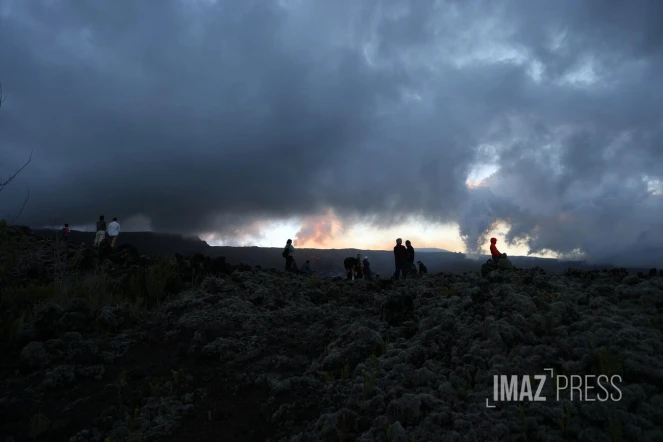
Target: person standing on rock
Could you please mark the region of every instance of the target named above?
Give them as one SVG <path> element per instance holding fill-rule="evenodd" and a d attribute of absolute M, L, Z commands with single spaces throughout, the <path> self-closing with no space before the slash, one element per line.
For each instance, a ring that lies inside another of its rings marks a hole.
<path fill-rule="evenodd" d="M 68 242 L 69 232 L 70 234 L 69 224 L 64 224 L 64 228 L 62 230 L 62 234 L 64 242 Z"/>
<path fill-rule="evenodd" d="M 288 238 L 286 245 L 282 254 L 286 259 L 285 270 L 286 271 L 296 272 L 296 264 L 294 258 L 294 254 L 295 250 L 292 244 L 292 240 Z"/>
<path fill-rule="evenodd" d="M 496 245 L 497 239 L 495 238 L 491 238 L 490 241 L 491 242 L 490 249 L 491 254 L 494 264 L 496 264 L 497 265 L 501 256 L 501 254 L 497 248 Z"/>
<path fill-rule="evenodd" d="M 111 240 L 110 243 L 110 248 L 114 248 L 118 235 L 119 237 L 120 229 L 120 225 L 117 221 L 117 217 L 114 217 L 111 223 L 109 223 L 108 228 L 108 234 Z"/>
<path fill-rule="evenodd" d="M 370 267 L 370 263 L 368 259 L 368 256 L 365 256 L 363 261 L 364 277 L 367 280 L 371 281 L 373 278 L 372 271 Z"/>
<path fill-rule="evenodd" d="M 415 251 L 410 241 L 406 239 L 407 259 L 407 263 L 408 267 L 407 269 L 408 273 L 411 272 L 416 273 L 416 268 L 414 264 L 415 252 Z"/>
<path fill-rule="evenodd" d="M 101 244 L 105 239 L 107 226 L 103 216 L 102 214 L 96 224 L 96 234 L 94 242 L 94 246 L 100 246 Z"/>
<path fill-rule="evenodd" d="M 396 269 L 394 275 L 394 279 L 397 280 L 399 279 L 401 272 L 404 279 L 406 278 L 408 267 L 407 260 L 408 256 L 408 252 L 405 246 L 402 245 L 402 239 L 398 238 L 396 241 L 396 246 L 394 247 L 395 265 Z"/>

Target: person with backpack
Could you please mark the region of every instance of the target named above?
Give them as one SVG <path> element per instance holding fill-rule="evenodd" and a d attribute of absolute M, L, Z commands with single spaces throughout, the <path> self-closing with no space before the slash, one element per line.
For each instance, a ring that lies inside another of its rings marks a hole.
<path fill-rule="evenodd" d="M 292 240 L 288 239 L 285 247 L 281 255 L 286 259 L 285 270 L 286 271 L 296 272 L 297 268 L 296 269 L 296 264 L 294 258 L 294 254 L 295 250 L 292 244 Z"/>
<path fill-rule="evenodd" d="M 103 216 L 102 214 L 96 224 L 96 234 L 94 242 L 94 246 L 100 246 L 102 243 L 106 238 L 106 232 L 107 226 Z"/>
<path fill-rule="evenodd" d="M 120 229 L 120 225 L 117 221 L 117 217 L 114 217 L 111 223 L 109 223 L 108 228 L 108 234 L 111 240 L 110 243 L 110 248 L 114 248 L 118 235 L 119 237 Z"/>

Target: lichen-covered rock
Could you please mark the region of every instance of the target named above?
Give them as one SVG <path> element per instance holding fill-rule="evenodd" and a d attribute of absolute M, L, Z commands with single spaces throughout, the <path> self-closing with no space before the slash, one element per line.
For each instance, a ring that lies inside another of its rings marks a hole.
<path fill-rule="evenodd" d="M 400 293 L 388 297 L 382 304 L 380 312 L 380 319 L 392 326 L 397 326 L 410 319 L 411 319 L 414 311 L 414 298 L 412 295 L 404 293 Z"/>
<path fill-rule="evenodd" d="M 67 312 L 72 312 L 81 313 L 88 317 L 92 314 L 92 310 L 89 304 L 86 300 L 79 298 L 75 298 L 70 301 L 65 310 Z"/>
<path fill-rule="evenodd" d="M 63 314 L 58 323 L 59 328 L 62 330 L 72 331 L 77 332 L 84 331 L 90 328 L 89 317 L 85 313 L 79 312 L 68 312 Z"/>
<path fill-rule="evenodd" d="M 207 276 L 201 285 L 201 289 L 208 293 L 212 294 L 216 294 L 220 293 L 224 290 L 225 280 L 214 276 Z"/>
<path fill-rule="evenodd" d="M 25 323 L 19 324 L 17 332 L 17 336 L 16 340 L 18 345 L 24 345 L 32 341 L 38 340 L 40 336 L 40 332 L 35 323 L 27 322 L 29 323 Z"/>
<path fill-rule="evenodd" d="M 353 322 L 348 328 L 338 339 L 329 344 L 328 350 L 329 354 L 323 359 L 323 369 L 332 371 L 341 369 L 347 364 L 353 368 L 357 363 L 366 359 L 373 354 L 379 354 L 383 341 L 381 337 L 377 332 L 359 324 Z"/>
<path fill-rule="evenodd" d="M 98 324 L 107 329 L 114 330 L 120 330 L 129 325 L 131 321 L 131 312 L 127 303 L 122 305 L 108 306 L 103 307 L 99 313 L 97 319 Z"/>
<path fill-rule="evenodd" d="M 20 354 L 20 358 L 22 366 L 27 369 L 31 369 L 44 368 L 50 365 L 51 359 L 49 356 L 47 349 L 43 342 L 33 341 L 23 348 Z"/>
<path fill-rule="evenodd" d="M 65 311 L 58 304 L 46 304 L 37 312 L 37 318 L 34 322 L 39 334 L 40 339 L 44 340 L 56 337 L 59 329 L 58 323 Z"/>

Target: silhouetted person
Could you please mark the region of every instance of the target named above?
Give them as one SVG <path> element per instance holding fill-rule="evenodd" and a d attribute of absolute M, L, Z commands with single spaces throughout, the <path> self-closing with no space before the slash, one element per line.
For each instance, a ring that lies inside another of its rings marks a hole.
<path fill-rule="evenodd" d="M 427 268 L 422 261 L 417 261 L 417 263 L 419 266 L 419 273 L 422 274 L 426 274 L 427 272 Z"/>
<path fill-rule="evenodd" d="M 506 253 L 505 253 L 501 255 L 498 265 L 499 270 L 509 270 L 513 269 L 513 265 L 512 264 L 508 258 Z"/>
<path fill-rule="evenodd" d="M 120 229 L 120 225 L 117 221 L 117 217 L 114 217 L 111 223 L 108 224 L 108 234 L 110 238 L 110 248 L 114 248 L 118 235 L 119 237 Z"/>
<path fill-rule="evenodd" d="M 286 260 L 285 269 L 286 271 L 297 272 L 296 264 L 294 258 L 294 254 L 295 250 L 292 244 L 292 240 L 288 239 L 284 250 L 282 256 L 284 256 Z"/>
<path fill-rule="evenodd" d="M 496 265 L 497 263 L 498 265 L 501 254 L 497 248 L 495 244 L 496 244 L 497 240 L 496 238 L 491 238 L 490 241 L 491 241 L 490 250 L 493 261 Z"/>
<path fill-rule="evenodd" d="M 404 279 L 405 279 L 408 271 L 407 254 L 408 253 L 406 247 L 402 245 L 402 239 L 398 238 L 396 241 L 397 245 L 394 247 L 395 265 L 396 269 L 394 275 L 394 279 L 397 280 L 399 279 L 401 272 Z"/>
<path fill-rule="evenodd" d="M 356 269 L 357 263 L 357 258 L 353 257 L 349 257 L 344 259 L 344 267 L 346 271 L 346 280 L 353 280 L 354 278 L 354 273 Z"/>
<path fill-rule="evenodd" d="M 311 274 L 312 272 L 311 268 L 310 267 L 310 261 L 308 260 L 306 260 L 301 269 L 300 272 L 306 274 Z"/>
<path fill-rule="evenodd" d="M 373 276 L 372 271 L 370 267 L 370 263 L 368 259 L 368 256 L 365 256 L 363 262 L 362 261 L 364 273 L 364 278 L 369 281 L 373 279 Z"/>
<path fill-rule="evenodd" d="M 96 224 L 96 230 L 97 230 L 94 243 L 94 246 L 100 246 L 101 244 L 105 239 L 106 231 L 107 227 L 103 214 L 99 219 Z"/>
<path fill-rule="evenodd" d="M 412 246 L 410 241 L 406 239 L 407 258 L 408 268 L 408 272 L 412 271 L 416 273 L 416 268 L 414 264 L 415 252 L 414 248 Z"/>
<path fill-rule="evenodd" d="M 64 224 L 64 228 L 62 230 L 62 236 L 64 241 L 67 242 L 68 242 L 69 232 L 70 234 L 69 224 Z"/>

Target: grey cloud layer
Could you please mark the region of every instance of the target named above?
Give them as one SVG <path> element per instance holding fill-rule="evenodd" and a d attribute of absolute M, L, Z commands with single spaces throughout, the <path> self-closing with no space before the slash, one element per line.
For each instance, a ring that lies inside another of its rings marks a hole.
<path fill-rule="evenodd" d="M 34 149 L 34 162 L 0 201 L 3 207 L 15 207 L 29 184 L 32 197 L 21 221 L 28 223 L 68 222 L 86 224 L 102 213 L 126 218 L 139 214 L 148 216 L 156 230 L 237 234 L 255 228 L 259 219 L 323 214 L 329 206 L 346 219 L 369 219 L 381 227 L 417 214 L 431 221 L 458 221 L 470 252 L 483 246 L 483 233 L 499 218 L 512 223 L 510 238 L 525 241 L 534 253 L 546 249 L 568 254 L 579 248 L 597 260 L 651 248 L 646 258 L 661 257 L 661 197 L 649 193 L 642 176 L 661 179 L 663 158 L 663 88 L 658 80 L 663 72 L 662 7 L 658 2 L 419 1 L 410 6 L 396 1 L 293 1 L 289 2 L 227 1 L 12 2 L 0 0 L 0 79 L 10 96 L 0 111 L 0 164 L 6 174 Z M 464 183 L 475 162 L 486 160 L 485 145 L 490 145 L 500 170 L 488 180 L 490 188 L 468 189 Z M 572 85 L 561 80 L 591 61 L 597 82 L 589 86 Z"/>

